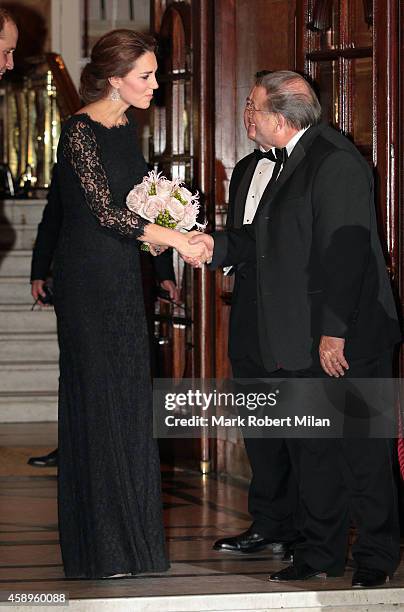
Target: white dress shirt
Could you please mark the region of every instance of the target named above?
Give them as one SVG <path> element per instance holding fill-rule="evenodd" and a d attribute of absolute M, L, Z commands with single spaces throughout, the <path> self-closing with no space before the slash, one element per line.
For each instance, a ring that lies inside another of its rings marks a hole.
<path fill-rule="evenodd" d="M 258 205 L 267 185 L 271 178 L 275 164 L 276 163 L 266 158 L 264 158 L 258 161 L 254 174 L 252 178 L 246 200 L 244 212 L 243 224 L 252 224 Z M 308 128 L 308 126 L 295 134 L 286 146 L 287 152 L 289 157 L 298 141 Z M 231 273 L 233 266 L 227 266 L 223 268 L 223 270 L 225 276 Z M 267 152 L 261 146 L 260 151 Z M 279 176 L 284 166 L 282 166 L 278 176 Z M 272 148 L 273 152 L 276 148 Z"/>
<path fill-rule="evenodd" d="M 244 215 L 243 224 L 251 224 L 254 218 L 258 205 L 268 183 L 271 179 L 275 163 L 267 158 L 263 158 L 258 162 L 253 176 L 250 185 L 246 200 Z M 297 142 L 308 128 L 304 128 L 295 134 L 285 147 L 289 156 L 290 156 Z M 261 151 L 265 152 L 265 150 L 260 146 Z M 283 167 L 281 167 L 281 172 Z"/>

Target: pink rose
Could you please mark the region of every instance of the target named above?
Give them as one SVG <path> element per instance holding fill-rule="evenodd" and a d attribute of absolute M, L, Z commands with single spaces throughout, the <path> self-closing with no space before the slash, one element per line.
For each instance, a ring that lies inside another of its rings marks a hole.
<path fill-rule="evenodd" d="M 144 202 L 145 202 L 146 194 L 145 186 L 142 184 L 138 184 L 140 185 L 135 185 L 133 189 L 128 193 L 126 201 L 127 207 L 133 212 L 140 214 L 142 213 Z"/>
<path fill-rule="evenodd" d="M 178 222 L 182 220 L 184 216 L 185 212 L 185 207 L 180 201 L 173 197 L 170 197 L 166 204 L 166 208 L 173 219 Z"/>
<path fill-rule="evenodd" d="M 160 179 L 156 184 L 156 192 L 158 196 L 165 198 L 170 196 L 171 194 L 172 186 L 171 182 L 165 179 Z"/>
<path fill-rule="evenodd" d="M 168 202 L 163 198 L 155 195 L 153 196 L 149 196 L 146 202 L 143 207 L 143 211 L 142 216 L 150 221 L 155 221 L 159 213 L 164 211 Z"/>
<path fill-rule="evenodd" d="M 187 188 L 183 187 L 179 187 L 177 190 L 179 193 L 182 199 L 188 202 L 190 202 L 192 197 L 192 194 Z"/>
<path fill-rule="evenodd" d="M 196 220 L 197 211 L 192 205 L 188 205 L 184 207 L 184 216 L 182 220 L 179 224 L 179 227 L 189 230 L 193 228 L 195 224 Z"/>

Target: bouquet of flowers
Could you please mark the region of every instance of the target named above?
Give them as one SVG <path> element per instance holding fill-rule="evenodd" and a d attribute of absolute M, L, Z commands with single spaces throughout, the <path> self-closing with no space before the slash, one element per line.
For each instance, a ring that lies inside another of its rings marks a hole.
<path fill-rule="evenodd" d="M 198 193 L 192 194 L 179 179 L 170 181 L 159 173 L 151 170 L 143 179 L 142 183 L 135 185 L 128 195 L 125 203 L 129 209 L 147 220 L 164 227 L 186 231 L 190 230 L 195 227 L 199 230 L 205 230 L 206 224 L 201 224 L 196 221 L 200 206 Z M 150 246 L 143 242 L 141 249 L 148 251 Z"/>

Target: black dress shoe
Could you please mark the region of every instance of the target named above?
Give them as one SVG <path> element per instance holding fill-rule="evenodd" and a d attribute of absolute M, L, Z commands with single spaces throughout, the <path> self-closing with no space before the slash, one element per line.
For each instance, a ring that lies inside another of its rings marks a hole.
<path fill-rule="evenodd" d="M 56 449 L 49 454 L 44 456 L 34 457 L 29 458 L 27 464 L 37 467 L 57 467 L 58 463 L 58 449 Z"/>
<path fill-rule="evenodd" d="M 281 570 L 270 575 L 268 579 L 272 582 L 277 582 L 300 581 L 309 579 L 315 577 L 322 577 L 326 578 L 329 574 L 322 570 L 315 569 L 310 566 L 306 564 L 301 564 L 297 566 L 291 565 Z"/>
<path fill-rule="evenodd" d="M 255 532 L 251 528 L 246 531 L 234 537 L 223 538 L 218 540 L 214 543 L 213 548 L 215 550 L 227 552 L 254 553 L 271 545 L 272 541 Z M 275 545 L 279 547 L 279 544 Z"/>
<path fill-rule="evenodd" d="M 369 588 L 381 586 L 388 582 L 390 578 L 385 572 L 376 569 L 363 567 L 359 567 L 353 574 L 352 583 L 352 587 L 359 588 Z"/>

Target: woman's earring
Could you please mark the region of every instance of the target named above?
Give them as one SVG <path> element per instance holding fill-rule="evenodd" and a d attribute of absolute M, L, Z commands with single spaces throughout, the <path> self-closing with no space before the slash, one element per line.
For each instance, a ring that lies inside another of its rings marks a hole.
<path fill-rule="evenodd" d="M 110 94 L 110 99 L 113 101 L 117 101 L 121 100 L 121 97 L 118 89 L 114 88 L 112 88 L 112 90 Z"/>

